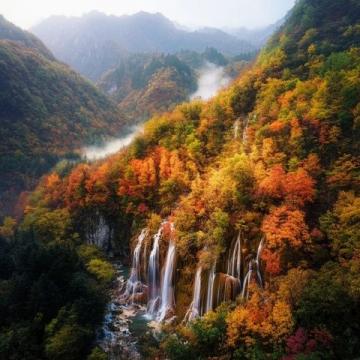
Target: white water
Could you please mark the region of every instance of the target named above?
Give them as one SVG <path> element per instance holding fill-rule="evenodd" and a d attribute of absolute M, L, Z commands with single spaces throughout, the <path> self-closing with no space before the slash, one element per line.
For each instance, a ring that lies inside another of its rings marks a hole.
<path fill-rule="evenodd" d="M 134 296 L 138 290 L 142 290 L 141 276 L 140 272 L 141 268 L 140 259 L 141 251 L 143 242 L 148 232 L 148 229 L 143 229 L 140 234 L 138 238 L 137 244 L 134 251 L 132 263 L 131 274 L 127 281 L 126 290 L 124 296 L 127 297 L 131 296 L 132 303 L 134 303 Z"/>
<path fill-rule="evenodd" d="M 245 122 L 243 132 L 242 138 L 243 144 L 246 144 L 247 142 L 247 133 L 249 122 L 249 116 L 247 116 Z"/>
<path fill-rule="evenodd" d="M 227 273 L 233 277 L 235 277 L 239 279 L 241 278 L 241 234 L 239 231 L 237 239 L 234 245 L 232 256 L 229 257 L 228 264 Z"/>
<path fill-rule="evenodd" d="M 225 72 L 224 67 L 218 66 L 210 62 L 206 62 L 206 63 L 200 71 L 198 81 L 198 88 L 196 92 L 191 95 L 191 99 L 197 98 L 201 98 L 205 100 L 209 99 L 216 95 L 219 90 L 229 84 L 231 80 L 229 76 Z"/>
<path fill-rule="evenodd" d="M 251 279 L 253 272 L 253 264 L 256 264 L 256 275 L 260 286 L 263 287 L 263 282 L 260 270 L 260 257 L 264 246 L 265 238 L 263 237 L 260 242 L 258 246 L 256 258 L 255 260 L 250 260 L 249 263 L 249 269 L 244 279 L 242 292 L 242 296 L 244 299 L 244 297 L 248 298 L 249 296 L 249 287 L 251 280 Z"/>
<path fill-rule="evenodd" d="M 139 360 L 142 358 L 138 350 L 137 335 L 130 330 L 130 325 L 134 320 L 138 313 L 144 312 L 146 310 L 136 305 L 130 305 L 123 303 L 119 303 L 119 296 L 121 299 L 121 295 L 125 286 L 125 280 L 124 273 L 125 269 L 120 263 L 116 262 L 114 265 L 117 275 L 114 288 L 111 292 L 111 301 L 108 305 L 104 319 L 102 329 L 99 330 L 98 335 L 97 342 L 102 349 L 107 353 L 107 358 L 112 360 L 119 359 L 118 354 L 122 354 L 122 357 L 130 359 Z"/>
<path fill-rule="evenodd" d="M 261 287 L 263 287 L 263 282 L 262 277 L 260 271 L 260 259 L 261 253 L 263 249 L 265 239 L 263 237 L 260 242 L 258 247 L 256 259 L 257 273 L 258 279 Z"/>
<path fill-rule="evenodd" d="M 248 271 L 244 279 L 242 293 L 242 297 L 245 298 L 245 297 L 248 298 L 249 294 L 249 287 L 251 280 L 253 269 L 253 260 L 250 260 L 249 265 Z"/>
<path fill-rule="evenodd" d="M 239 132 L 240 122 L 238 118 L 234 123 L 234 137 L 235 141 L 237 139 L 239 135 Z"/>
<path fill-rule="evenodd" d="M 100 159 L 104 158 L 109 155 L 111 155 L 117 152 L 130 144 L 142 127 L 139 126 L 132 126 L 127 134 L 118 138 L 111 139 L 102 145 L 96 146 L 95 145 L 91 146 L 86 146 L 81 150 L 82 156 L 86 159 L 91 161 Z"/>
<path fill-rule="evenodd" d="M 185 317 L 186 321 L 190 321 L 202 315 L 201 310 L 201 278 L 202 268 L 200 267 L 199 266 L 196 272 L 194 285 L 193 300 Z"/>
<path fill-rule="evenodd" d="M 147 277 L 148 281 L 147 286 L 141 282 L 141 261 L 147 253 L 144 244 L 144 240 L 148 234 L 147 230 L 143 229 L 138 238 L 133 254 L 131 274 L 128 280 L 124 297 L 125 303 L 134 305 L 140 298 L 136 295 L 144 295 L 147 287 L 148 291 L 148 298 L 146 318 L 154 320 L 158 324 L 169 319 L 175 312 L 174 276 L 176 260 L 176 243 L 171 235 L 164 263 L 160 259 L 160 243 L 166 221 L 163 221 L 157 233 L 153 236 L 152 247 L 149 256 Z M 202 290 L 202 267 L 198 266 L 195 276 L 193 291 L 193 299 L 184 319 L 185 322 L 190 321 L 214 309 L 214 307 L 224 301 L 233 300 L 240 292 L 243 298 L 249 298 L 249 286 L 255 274 L 258 284 L 263 287 L 260 264 L 261 253 L 264 247 L 265 238 L 261 239 L 257 249 L 256 258 L 251 259 L 248 264 L 248 270 L 243 280 L 243 286 L 241 286 L 242 274 L 242 243 L 240 231 L 230 250 L 226 266 L 225 283 L 218 284 L 215 294 L 215 285 L 217 277 L 216 270 L 216 261 L 208 272 L 206 295 L 205 301 L 203 305 L 201 296 Z M 170 224 L 172 232 L 174 224 Z M 223 279 L 221 274 L 219 281 Z"/>
<path fill-rule="evenodd" d="M 148 273 L 149 281 L 148 285 L 149 291 L 149 300 L 147 310 L 148 316 L 154 316 L 158 308 L 160 299 L 159 284 L 159 243 L 162 233 L 162 224 L 158 231 L 155 235 L 153 241 L 153 247 L 150 254 L 149 261 Z"/>
<path fill-rule="evenodd" d="M 165 263 L 163 280 L 161 288 L 161 303 L 159 311 L 157 318 L 158 321 L 164 321 L 170 310 L 173 310 L 175 305 L 174 293 L 173 282 L 173 276 L 175 261 L 176 250 L 174 241 L 171 239 L 170 241 Z"/>
<path fill-rule="evenodd" d="M 214 283 L 215 279 L 216 263 L 214 263 L 209 273 L 208 283 L 207 296 L 206 308 L 206 312 L 213 310 L 213 301 Z"/>

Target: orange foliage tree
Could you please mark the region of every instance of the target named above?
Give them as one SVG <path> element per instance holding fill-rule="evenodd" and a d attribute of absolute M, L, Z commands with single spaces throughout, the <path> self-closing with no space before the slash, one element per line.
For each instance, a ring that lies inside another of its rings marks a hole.
<path fill-rule="evenodd" d="M 268 292 L 262 294 L 256 290 L 246 304 L 238 306 L 234 311 L 229 313 L 227 320 L 227 327 L 228 345 L 234 348 L 243 343 L 247 347 L 251 347 L 260 342 L 265 345 L 278 344 L 282 342 L 292 331 L 294 322 L 290 306 L 282 299 Z"/>
<path fill-rule="evenodd" d="M 290 204 L 296 206 L 303 206 L 306 202 L 310 202 L 314 199 L 315 192 L 314 188 L 315 182 L 311 176 L 302 167 L 297 170 L 298 171 L 286 173 L 282 166 L 283 165 L 274 165 L 269 171 L 266 177 L 260 182 L 257 195 L 269 197 L 275 199 L 281 199 Z"/>

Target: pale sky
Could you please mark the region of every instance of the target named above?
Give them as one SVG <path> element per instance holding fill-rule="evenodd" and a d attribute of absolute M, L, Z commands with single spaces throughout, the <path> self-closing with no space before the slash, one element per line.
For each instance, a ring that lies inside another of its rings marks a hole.
<path fill-rule="evenodd" d="M 25 29 L 52 15 L 79 16 L 90 11 L 95 10 L 114 15 L 132 14 L 139 11 L 160 12 L 172 20 L 184 25 L 195 27 L 208 26 L 221 28 L 226 27 L 237 27 L 244 26 L 250 28 L 260 27 L 273 23 L 284 16 L 294 4 L 296 0 L 0 0 L 0 14 L 4 15 L 8 20 Z"/>

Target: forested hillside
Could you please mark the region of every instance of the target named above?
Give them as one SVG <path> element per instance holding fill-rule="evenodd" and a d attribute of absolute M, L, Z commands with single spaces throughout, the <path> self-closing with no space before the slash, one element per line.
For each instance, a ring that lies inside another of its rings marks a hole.
<path fill-rule="evenodd" d="M 360 125 L 360 3 L 356 0 L 299 0 L 284 24 L 262 52 L 253 66 L 243 73 L 230 87 L 208 102 L 196 101 L 180 105 L 172 111 L 156 116 L 146 123 L 143 131 L 127 149 L 99 163 L 68 165 L 47 175 L 29 199 L 24 220 L 15 238 L 30 236 L 38 246 L 46 249 L 61 246 L 77 252 L 89 271 L 99 280 L 103 274 L 110 276 L 104 260 L 91 266 L 92 253 L 83 244 L 96 244 L 106 251 L 128 259 L 130 250 L 135 258 L 125 301 L 145 304 L 153 319 L 163 324 L 163 332 L 154 339 L 144 338 L 141 349 L 144 358 L 193 359 L 356 359 L 360 353 L 360 167 L 359 147 Z M 45 294 L 50 286 L 58 287 L 57 279 L 49 278 L 44 284 L 36 266 L 28 271 L 36 280 L 21 298 L 17 295 L 18 273 L 26 260 L 19 256 L 16 262 L 2 258 L 6 271 L 0 274 L 1 311 L 7 313 L 18 304 L 24 306 L 22 316 L 39 326 L 35 359 L 58 358 L 80 359 L 91 348 L 91 339 L 76 327 L 84 323 L 89 331 L 96 326 L 81 310 L 81 303 L 74 296 L 52 305 L 53 313 L 43 315 L 51 299 L 45 296 L 38 300 L 33 294 Z M 32 342 L 26 337 L 32 326 L 28 321 L 19 330 L 17 314 L 12 311 L 1 328 L 0 355 L 19 360 Z M 12 224 L 10 218 L 1 229 L 4 238 L 12 239 Z M 107 358 L 99 349 L 95 349 L 88 359 Z M 98 297 L 90 291 L 88 305 Z M 21 254 L 21 249 L 11 248 L 6 251 Z M 77 269 L 69 264 L 69 272 L 77 273 Z"/>
<path fill-rule="evenodd" d="M 189 100 L 191 94 L 197 90 L 199 78 L 203 69 L 210 63 L 217 67 L 224 67 L 224 76 L 231 78 L 235 77 L 247 62 L 243 60 L 239 61 L 233 58 L 227 58 L 213 48 L 208 48 L 202 53 L 194 52 L 187 49 L 173 55 L 155 54 L 130 54 L 120 61 L 120 65 L 104 74 L 96 85 L 116 101 L 121 112 L 131 118 L 133 123 L 143 121 L 155 114 L 159 114 L 173 108 L 179 103 Z"/>
<path fill-rule="evenodd" d="M 121 111 L 133 119 L 144 120 L 154 113 L 161 113 L 173 106 L 188 99 L 190 94 L 196 90 L 196 75 L 193 69 L 173 55 L 160 55 L 134 54 L 124 59 L 118 67 L 106 73 L 98 82 L 98 86 L 118 103 Z"/>
<path fill-rule="evenodd" d="M 36 50 L 44 56 L 51 60 L 54 60 L 53 56 L 50 52 L 41 41 L 29 32 L 24 31 L 8 21 L 0 14 L 0 40 L 10 40 L 18 43 L 32 49 Z"/>
<path fill-rule="evenodd" d="M 120 115 L 114 103 L 87 81 L 64 65 L 54 60 L 48 50 L 42 45 L 40 41 L 17 28 L 10 26 L 4 19 L 0 25 L 0 33 L 12 40 L 0 40 L 0 117 L 1 121 L 0 136 L 0 170 L 1 174 L 0 191 L 1 216 L 10 209 L 16 194 L 23 190 L 30 189 L 40 175 L 48 171 L 57 161 L 60 157 L 80 147 L 83 143 L 93 141 L 105 135 L 116 135 L 124 122 L 124 116 Z"/>

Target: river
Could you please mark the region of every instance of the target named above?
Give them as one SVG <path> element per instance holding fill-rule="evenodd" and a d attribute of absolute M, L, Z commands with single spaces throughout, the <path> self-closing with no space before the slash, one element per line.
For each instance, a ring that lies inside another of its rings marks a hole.
<path fill-rule="evenodd" d="M 111 292 L 111 300 L 107 307 L 103 325 L 98 337 L 98 344 L 108 355 L 110 360 L 138 360 L 142 359 L 139 347 L 139 339 L 147 333 L 151 334 L 152 330 L 149 327 L 149 319 L 145 316 L 146 310 L 145 306 L 135 305 L 127 305 L 122 303 L 120 299 L 123 292 L 124 292 L 129 274 L 129 269 L 117 261 L 113 263 L 117 274 L 114 286 Z"/>

